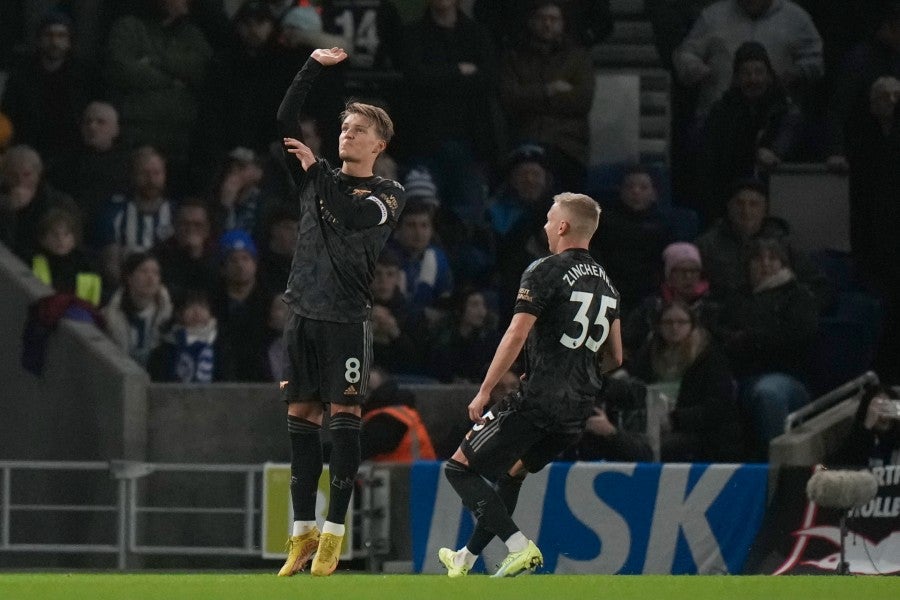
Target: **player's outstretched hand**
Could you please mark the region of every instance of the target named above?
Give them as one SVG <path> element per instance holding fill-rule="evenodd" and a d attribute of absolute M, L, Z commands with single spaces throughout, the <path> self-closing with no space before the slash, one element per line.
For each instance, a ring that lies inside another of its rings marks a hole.
<path fill-rule="evenodd" d="M 346 59 L 348 55 L 344 49 L 338 47 L 334 47 L 329 49 L 317 49 L 312 52 L 311 57 L 324 66 L 329 66 L 334 65 Z"/>
<path fill-rule="evenodd" d="M 284 137 L 283 141 L 288 153 L 295 155 L 300 162 L 304 171 L 308 170 L 309 167 L 317 161 L 311 149 L 302 142 L 294 138 Z"/>

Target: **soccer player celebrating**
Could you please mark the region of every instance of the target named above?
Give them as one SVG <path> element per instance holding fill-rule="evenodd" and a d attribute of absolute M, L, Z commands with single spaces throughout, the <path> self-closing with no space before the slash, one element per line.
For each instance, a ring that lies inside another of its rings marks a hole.
<path fill-rule="evenodd" d="M 511 577 L 541 566 L 544 558 L 535 543 L 526 538 L 511 518 L 525 473 L 538 471 L 579 438 L 601 383 L 601 374 L 622 365 L 621 328 L 618 309 L 619 295 L 602 268 L 586 250 L 599 221 L 600 209 L 594 200 L 582 194 L 564 193 L 555 196 L 544 227 L 552 255 L 532 263 L 523 274 L 512 320 L 501 341 L 477 395 L 468 406 L 469 418 L 476 423 L 444 468 L 448 481 L 477 519 L 476 529 L 465 547 L 457 551 L 442 547 L 438 555 L 451 577 L 466 575 L 485 546 L 496 534 L 506 545 L 510 552 L 493 577 Z M 524 345 L 526 367 L 520 399 L 485 413 L 492 390 L 515 361 Z"/>
<path fill-rule="evenodd" d="M 372 301 L 370 289 L 375 263 L 405 204 L 404 190 L 398 183 L 373 175 L 373 164 L 393 135 L 393 123 L 383 108 L 352 102 L 344 109 L 339 144 L 340 169 L 334 169 L 300 140 L 298 117 L 314 80 L 321 71 L 348 58 L 343 48 L 315 49 L 289 87 L 278 111 L 278 120 L 288 161 L 299 190 L 300 211 L 299 235 L 284 299 L 293 311 L 285 329 L 287 344 L 286 381 L 282 382 L 283 397 L 288 405 L 287 420 L 291 443 L 291 490 L 294 519 L 288 557 L 278 576 L 291 576 L 304 568 L 314 553 L 311 574 L 324 577 L 336 570 L 345 529 L 344 523 L 360 461 L 361 404 L 365 401 L 372 349 L 370 314 Z M 329 405 L 332 448 L 329 464 L 331 480 L 328 514 L 321 534 L 316 525 L 315 510 L 318 482 L 324 465 L 320 434 L 325 410 Z"/>

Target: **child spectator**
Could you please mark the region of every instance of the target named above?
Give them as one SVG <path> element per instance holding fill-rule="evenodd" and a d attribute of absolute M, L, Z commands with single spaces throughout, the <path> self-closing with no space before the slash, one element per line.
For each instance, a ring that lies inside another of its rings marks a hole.
<path fill-rule="evenodd" d="M 175 308 L 175 318 L 171 330 L 163 336 L 161 344 L 151 353 L 148 370 L 153 381 L 187 383 L 209 383 L 233 379 L 233 363 L 229 348 L 219 333 L 217 322 L 211 313 L 209 299 L 205 290 L 187 290 Z"/>
<path fill-rule="evenodd" d="M 31 260 L 32 271 L 37 278 L 60 293 L 72 294 L 96 307 L 100 305 L 102 289 L 102 280 L 86 256 L 80 249 L 81 234 L 79 221 L 75 215 L 61 208 L 50 208 L 40 220 L 37 230 L 37 239 L 38 251 Z"/>

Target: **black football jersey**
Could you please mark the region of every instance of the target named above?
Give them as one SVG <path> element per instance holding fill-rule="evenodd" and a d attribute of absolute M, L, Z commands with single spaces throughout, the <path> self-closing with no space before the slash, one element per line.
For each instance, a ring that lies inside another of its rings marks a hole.
<path fill-rule="evenodd" d="M 336 322 L 362 322 L 368 318 L 372 302 L 371 285 L 376 261 L 397 222 L 404 203 L 404 191 L 397 182 L 376 176 L 365 178 L 350 177 L 337 169 L 331 169 L 326 160 L 320 159 L 319 164 L 310 174 L 300 194 L 300 220 L 298 226 L 298 238 L 285 298 L 295 313 L 313 319 Z M 371 201 L 382 207 L 384 214 L 381 225 L 359 229 L 347 227 L 328 207 L 340 202 L 346 204 L 363 203 Z"/>
<path fill-rule="evenodd" d="M 619 318 L 619 294 L 602 268 L 585 249 L 569 249 L 558 254 L 540 259 L 528 267 L 522 277 L 514 312 L 534 314 L 537 319 L 525 345 L 526 373 L 522 412 L 539 426 L 563 430 L 580 431 L 592 410 L 594 398 L 601 384 L 597 363 L 597 352 L 607 339 L 613 322 Z"/>

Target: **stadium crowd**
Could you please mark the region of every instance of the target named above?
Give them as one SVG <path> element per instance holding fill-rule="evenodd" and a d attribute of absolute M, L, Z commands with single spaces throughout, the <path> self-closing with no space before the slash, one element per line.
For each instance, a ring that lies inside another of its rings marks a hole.
<path fill-rule="evenodd" d="M 555 192 L 587 192 L 604 208 L 591 250 L 621 294 L 626 364 L 598 397 L 596 415 L 572 458 L 644 458 L 642 400 L 649 390 L 664 395 L 670 410 L 661 441 L 663 461 L 765 460 L 767 443 L 781 430 L 785 415 L 824 391 L 823 320 L 838 311 L 849 289 L 879 306 L 867 323 L 881 332 L 872 348 L 838 348 L 837 355 L 859 352 L 889 385 L 900 383 L 900 272 L 897 268 L 900 183 L 900 2 L 826 3 L 783 0 L 646 1 L 661 61 L 673 73 L 672 161 L 621 167 L 613 194 L 605 192 L 587 155 L 596 72 L 591 53 L 613 30 L 608 2 L 592 0 L 497 1 L 423 0 L 419 16 L 405 22 L 391 0 L 246 0 L 231 13 L 220 0 L 2 2 L 0 70 L 8 74 L 0 101 L 0 240 L 58 293 L 71 295 L 101 314 L 109 336 L 158 382 L 280 381 L 287 308 L 282 299 L 298 234 L 298 209 L 274 124 L 283 93 L 314 47 L 343 46 L 351 59 L 322 78 L 301 122 L 306 145 L 331 160 L 335 155 L 340 110 L 350 97 L 387 106 L 397 122 L 397 135 L 375 171 L 404 183 L 409 201 L 372 280 L 374 357 L 382 378 L 402 382 L 480 382 L 510 318 L 522 270 L 549 251 L 542 225 Z M 847 260 L 804 254 L 792 244 L 789 224 L 769 214 L 768 176 L 784 162 L 820 162 L 849 177 L 851 254 Z"/>

